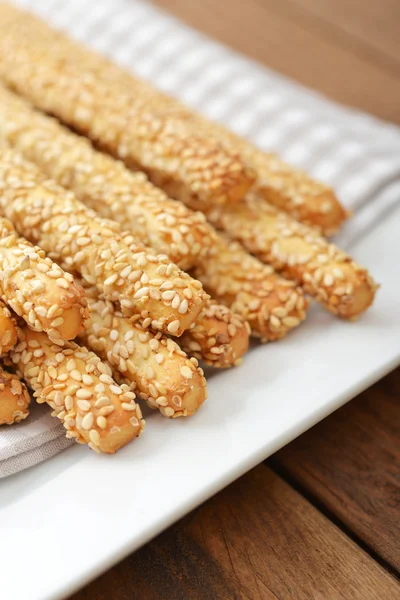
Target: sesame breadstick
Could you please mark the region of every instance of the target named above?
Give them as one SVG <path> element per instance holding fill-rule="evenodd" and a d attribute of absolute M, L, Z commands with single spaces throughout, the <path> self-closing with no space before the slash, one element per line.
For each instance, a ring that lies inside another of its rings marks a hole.
<path fill-rule="evenodd" d="M 25 385 L 18 376 L 7 372 L 0 364 L 0 425 L 17 423 L 25 419 L 29 414 L 30 397 Z"/>
<path fill-rule="evenodd" d="M 130 103 L 145 114 L 159 117 L 158 128 L 164 123 L 178 123 L 189 131 L 218 142 L 230 156 L 241 156 L 257 175 L 256 194 L 307 224 L 318 227 L 326 235 L 331 235 L 339 229 L 348 215 L 329 186 L 314 180 L 305 173 L 286 164 L 275 155 L 264 152 L 246 140 L 232 133 L 219 124 L 211 122 L 187 108 L 177 101 L 156 90 L 146 82 L 134 77 L 126 70 L 90 52 L 84 52 L 88 94 L 92 91 L 93 79 L 112 90 L 122 98 L 130 99 Z M 56 113 L 52 105 L 57 104 L 53 89 L 45 90 L 50 99 L 38 98 L 41 86 L 45 87 L 45 74 L 30 75 L 24 61 L 28 62 L 29 50 L 33 52 L 32 45 L 35 41 L 36 55 L 49 57 L 45 49 L 51 46 L 53 65 L 62 63 L 61 74 L 67 72 L 66 61 L 70 70 L 79 67 L 83 52 L 78 46 L 49 28 L 42 22 L 25 13 L 15 11 L 12 27 L 6 27 L 0 41 L 4 48 L 0 70 L 6 81 L 27 96 L 34 97 L 40 108 Z M 154 179 L 158 185 L 169 191 L 170 195 L 175 196 L 179 193 L 176 182 L 167 181 L 155 172 Z M 83 120 L 85 130 L 88 115 L 93 109 L 93 103 L 87 98 L 87 103 L 74 118 L 78 123 Z M 180 196 L 188 205 L 202 209 L 206 205 L 199 205 L 196 195 L 184 193 Z M 121 144 L 120 157 L 131 165 L 130 146 Z M 65 109 L 60 95 L 57 117 Z M 110 145 L 109 134 L 105 147 L 110 152 Z M 21 41 L 27 38 L 29 34 L 25 47 L 21 48 Z M 134 166 L 144 166 L 134 159 Z M 114 118 L 115 122 L 122 123 L 122 119 Z M 236 195 L 236 199 L 243 195 L 243 187 L 241 193 Z M 39 51 L 38 37 L 42 40 Z M 15 47 L 19 49 L 19 54 L 15 53 Z"/>
<path fill-rule="evenodd" d="M 228 234 L 241 242 L 247 250 L 285 275 L 301 284 L 306 291 L 333 313 L 344 318 L 355 318 L 372 304 L 377 287 L 367 270 L 356 264 L 351 257 L 320 236 L 314 229 L 299 223 L 286 214 L 256 197 L 249 194 L 246 201 L 228 211 L 212 211 L 207 215 L 215 225 L 226 230 Z"/>
<path fill-rule="evenodd" d="M 17 330 L 15 320 L 12 315 L 8 307 L 3 304 L 0 299 L 0 356 L 7 353 L 17 342 L 18 339 L 17 334 Z"/>
<path fill-rule="evenodd" d="M 187 199 L 198 208 L 228 203 L 234 203 L 244 196 L 254 180 L 254 175 L 241 160 L 239 155 L 223 148 L 217 141 L 195 131 L 182 120 L 177 117 L 165 115 L 163 110 L 149 110 L 137 96 L 115 80 L 115 85 L 109 85 L 108 71 L 111 65 L 106 59 L 87 50 L 32 16 L 16 10 L 15 19 L 0 31 L 0 75 L 9 86 L 28 98 L 39 108 L 55 116 L 76 130 L 86 135 L 100 147 L 123 160 L 131 167 L 145 171 L 153 182 L 177 199 Z"/>
<path fill-rule="evenodd" d="M 89 303 L 92 311 L 92 323 L 80 338 L 103 359 L 108 361 L 115 371 L 115 377 L 134 386 L 137 392 L 152 408 L 156 408 L 166 417 L 190 416 L 195 413 L 207 397 L 205 378 L 195 358 L 189 359 L 173 340 L 164 336 L 160 332 L 154 333 L 125 318 L 112 303 L 100 299 L 88 290 Z"/>
<path fill-rule="evenodd" d="M 229 242 L 221 235 L 218 239 L 215 256 L 209 258 L 194 269 L 194 274 L 203 284 L 206 290 L 218 301 L 229 306 L 233 312 L 238 314 L 249 323 L 252 334 L 264 341 L 274 341 L 282 338 L 293 328 L 299 325 L 305 318 L 308 304 L 301 289 L 292 281 L 287 280 L 275 273 L 271 267 L 263 264 L 245 251 L 241 245 L 235 242 Z"/>
<path fill-rule="evenodd" d="M 54 345 L 45 333 L 34 332 L 26 326 L 21 331 L 21 341 L 10 353 L 10 359 L 17 368 L 19 374 L 34 391 L 34 396 L 39 403 L 47 402 L 53 410 L 52 415 L 60 419 L 67 432 L 67 437 L 74 439 L 79 443 L 87 443 L 90 448 L 98 452 L 113 453 L 142 433 L 144 423 L 139 406 L 135 402 L 135 394 L 125 385 L 117 385 L 111 376 L 110 369 L 93 353 L 73 342 L 67 342 L 64 348 Z"/>
<path fill-rule="evenodd" d="M 134 245 L 133 238 L 129 248 L 122 241 L 120 226 L 114 222 L 98 218 L 94 212 L 77 200 L 74 195 L 45 177 L 36 166 L 24 160 L 19 153 L 11 149 L 5 149 L 0 156 L 0 211 L 11 220 L 19 233 L 40 246 L 67 271 L 73 270 L 79 273 L 89 284 L 94 285 L 111 301 L 119 302 L 124 313 L 129 315 L 138 314 L 146 325 L 178 336 L 193 323 L 201 310 L 207 297 L 200 283 L 182 271 L 165 256 L 157 254 L 145 247 Z"/>
<path fill-rule="evenodd" d="M 240 315 L 233 312 L 225 306 L 210 299 L 205 309 L 191 329 L 184 332 L 179 341 L 181 346 L 184 351 L 211 366 L 219 368 L 225 368 L 240 364 L 243 356 L 248 351 L 250 328 L 248 324 Z"/>
<path fill-rule="evenodd" d="M 294 219 L 316 228 L 325 236 L 330 236 L 337 233 L 349 215 L 336 196 L 334 190 L 326 184 L 313 179 L 306 173 L 287 164 L 274 154 L 265 152 L 257 148 L 247 140 L 236 135 L 221 125 L 210 121 L 184 106 L 177 101 L 162 94 L 143 81 L 132 77 L 128 74 L 130 81 L 130 87 L 147 107 L 155 107 L 170 116 L 178 117 L 198 131 L 218 141 L 227 150 L 238 153 L 256 173 L 257 177 L 252 193 L 291 215 Z M 188 206 L 193 206 L 189 197 L 184 200 Z"/>
<path fill-rule="evenodd" d="M 152 87 L 148 82 L 132 76 L 129 72 L 109 62 L 107 73 L 109 85 L 117 85 L 135 95 L 136 100 L 149 110 L 156 110 L 169 117 L 179 119 L 194 130 L 218 141 L 226 150 L 239 154 L 256 173 L 257 178 L 253 188 L 253 193 L 288 213 L 295 219 L 317 228 L 325 235 L 332 235 L 338 231 L 349 215 L 339 201 L 331 187 L 313 179 L 304 172 L 285 163 L 276 155 L 262 151 L 247 140 L 235 134 L 219 124 L 211 121 L 185 106 L 175 99 L 164 94 Z M 188 196 L 185 201 L 188 206 L 193 206 Z"/>
<path fill-rule="evenodd" d="M 144 173 L 134 173 L 125 167 L 123 163 L 95 150 L 87 139 L 73 133 L 51 118 L 38 112 L 26 101 L 0 86 L 0 137 L 23 154 L 26 159 L 37 164 L 44 173 L 61 185 L 72 190 L 77 198 L 104 217 L 116 220 L 127 228 L 145 244 L 151 246 L 158 252 L 167 255 L 185 271 L 193 267 L 199 258 L 205 258 L 212 249 L 213 239 L 203 213 L 193 212 L 180 202 L 172 200 L 161 190 L 150 183 Z"/>
<path fill-rule="evenodd" d="M 62 344 L 64 339 L 72 339 L 83 330 L 89 317 L 89 312 L 83 289 L 75 283 L 73 278 L 70 274 L 65 272 L 49 258 L 45 256 L 44 251 L 18 236 L 11 222 L 4 218 L 0 218 L 0 297 L 5 302 L 34 329 L 38 331 L 46 331 L 54 343 Z"/>
<path fill-rule="evenodd" d="M 138 237 L 143 244 L 149 241 L 158 250 L 172 251 L 172 258 L 176 260 L 177 252 L 172 243 L 174 239 L 183 261 L 187 246 L 196 249 L 197 262 L 207 263 L 206 258 L 209 254 L 216 253 L 217 244 L 215 231 L 204 221 L 201 226 L 203 254 L 197 248 L 201 243 L 193 237 L 182 237 L 188 226 L 176 217 L 178 211 L 191 218 L 190 211 L 178 203 L 170 200 L 160 191 L 146 181 L 143 175 L 130 173 L 122 164 L 93 150 L 84 140 L 66 131 L 54 121 L 37 113 L 28 107 L 27 103 L 15 97 L 9 92 L 0 90 L 0 114 L 3 118 L 0 124 L 0 134 L 24 153 L 27 158 L 36 161 L 46 174 L 54 177 L 61 183 L 72 188 L 84 202 L 96 209 L 105 217 L 112 216 L 129 225 L 134 235 L 128 234 L 129 239 L 136 245 Z M 197 343 L 192 341 L 193 348 L 203 339 L 206 345 L 213 337 L 206 341 L 199 329 Z M 226 351 L 224 355 L 230 364 L 233 354 L 228 360 Z M 125 237 L 124 242 L 129 245 L 129 240 Z M 164 212 L 167 205 L 169 213 Z M 177 210 L 171 210 L 176 204 Z"/>

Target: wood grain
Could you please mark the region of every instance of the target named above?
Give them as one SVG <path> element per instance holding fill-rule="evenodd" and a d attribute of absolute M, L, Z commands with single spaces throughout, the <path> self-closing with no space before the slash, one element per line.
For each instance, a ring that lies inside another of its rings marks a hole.
<path fill-rule="evenodd" d="M 350 598 L 354 600 L 384 599 L 394 600 L 400 596 L 400 584 L 308 502 L 268 468 L 261 465 L 224 490 L 213 499 L 107 574 L 74 596 L 72 600 L 122 600 L 129 599 L 198 600 L 239 599 L 264 600 L 277 598 L 302 600 Z"/>
<path fill-rule="evenodd" d="M 398 452 L 395 445 L 399 419 L 396 401 L 399 396 L 400 372 L 388 377 L 280 452 L 268 463 L 288 477 L 286 482 L 264 464 L 242 478 L 76 595 L 72 600 L 153 600 L 306 599 L 331 600 L 353 598 L 390 600 L 400 596 L 399 583 L 330 520 L 336 520 L 353 537 L 394 568 L 398 566 L 400 551 L 396 544 L 399 481 Z M 158 0 L 157 4 L 169 10 L 193 26 L 287 75 L 342 102 L 358 107 L 390 120 L 400 122 L 400 41 L 398 21 L 399 0 L 262 0 L 240 0 L 188 2 L 184 0 Z"/>
<path fill-rule="evenodd" d="M 301 14 L 303 19 L 315 17 L 319 21 L 314 21 L 315 27 L 322 29 L 329 35 L 334 36 L 353 51 L 364 54 L 370 60 L 386 69 L 390 69 L 399 74 L 400 68 L 400 37 L 399 33 L 400 3 L 396 0 L 371 0 L 367 2 L 359 0 L 281 0 L 280 5 L 292 13 Z"/>
<path fill-rule="evenodd" d="M 283 449 L 273 459 L 272 464 L 298 484 L 322 506 L 343 523 L 378 555 L 400 572 L 400 402 L 400 369 L 375 385 Z"/>
<path fill-rule="evenodd" d="M 298 11 L 302 1 L 294 3 L 297 8 L 290 11 L 286 0 L 279 2 L 275 0 L 230 0 L 226 2 L 216 2 L 212 0 L 203 0 L 199 2 L 188 2 L 184 0 L 156 0 L 156 4 L 168 9 L 191 25 L 211 35 L 232 47 L 249 55 L 276 70 L 338 101 L 370 112 L 385 119 L 400 122 L 400 76 L 373 60 L 358 48 L 357 52 L 345 45 L 342 39 L 326 32 L 319 22 L 305 18 L 299 18 Z"/>

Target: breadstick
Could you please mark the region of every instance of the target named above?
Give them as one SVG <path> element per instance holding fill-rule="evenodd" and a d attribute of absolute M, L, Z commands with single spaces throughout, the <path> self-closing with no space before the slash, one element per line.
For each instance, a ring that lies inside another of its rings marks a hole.
<path fill-rule="evenodd" d="M 73 277 L 64 271 L 47 257 L 42 249 L 33 246 L 27 241 L 17 235 L 11 222 L 4 218 L 0 218 L 0 297 L 5 302 L 34 329 L 38 331 L 46 331 L 54 343 L 62 344 L 64 339 L 72 339 L 83 330 L 89 317 L 89 312 L 83 289 L 75 283 Z"/>
<path fill-rule="evenodd" d="M 214 242 L 213 251 L 206 259 L 200 259 L 192 274 L 203 284 L 206 291 L 221 305 L 227 305 L 236 316 L 249 323 L 252 335 L 259 338 L 264 342 L 281 339 L 293 328 L 299 325 L 305 318 L 308 305 L 301 288 L 295 283 L 276 274 L 270 266 L 264 264 L 246 252 L 240 244 L 229 241 L 214 230 L 213 235 Z M 183 343 L 185 351 L 189 352 L 189 342 L 193 350 L 202 340 L 201 347 L 202 359 L 207 363 L 210 359 L 207 345 L 215 337 L 206 333 L 209 328 L 225 329 L 221 321 L 219 325 L 198 317 L 195 325 L 191 326 Z M 238 359 L 245 351 L 244 341 L 245 335 L 242 327 L 239 337 L 243 337 L 242 341 L 232 339 L 229 348 L 225 347 L 219 358 L 220 363 L 213 366 L 232 366 L 233 346 L 236 345 L 239 352 Z M 128 246 L 135 240 L 127 232 L 123 240 Z M 215 322 L 218 318 L 210 312 L 209 315 Z M 219 345 L 215 352 L 221 352 L 223 345 Z M 197 344 L 193 343 L 194 334 L 197 335 Z"/>
<path fill-rule="evenodd" d="M 87 136 L 108 152 L 123 159 L 130 166 L 145 171 L 156 185 L 165 189 L 168 194 L 179 199 L 189 199 L 197 208 L 235 202 L 242 198 L 253 182 L 254 175 L 241 160 L 239 154 L 223 149 L 218 142 L 196 132 L 181 119 L 167 115 L 156 109 L 150 111 L 135 95 L 115 80 L 115 85 L 109 86 L 108 73 L 110 65 L 107 60 L 90 52 L 47 26 L 31 15 L 16 11 L 15 21 L 0 30 L 0 74 L 9 86 L 28 98 L 39 108 L 58 117 L 62 121 Z"/>
<path fill-rule="evenodd" d="M 262 151 L 245 139 L 233 133 L 218 123 L 212 122 L 174 99 L 163 94 L 141 79 L 134 77 L 128 72 L 113 64 L 108 62 L 107 74 L 109 85 L 118 86 L 135 95 L 136 100 L 149 110 L 159 111 L 165 116 L 179 119 L 199 132 L 218 141 L 226 150 L 239 154 L 255 172 L 258 177 L 252 190 L 255 194 L 288 213 L 296 219 L 310 226 L 317 227 L 325 235 L 331 235 L 337 232 L 349 215 L 337 198 L 332 188 L 309 177 L 306 173 L 287 164 L 274 154 Z M 92 60 L 91 69 L 96 73 L 96 61 Z M 185 202 L 191 207 L 191 197 L 186 197 Z"/>
<path fill-rule="evenodd" d="M 21 332 L 22 340 L 10 353 L 11 362 L 17 367 L 19 374 L 34 391 L 34 396 L 39 403 L 47 402 L 53 410 L 52 415 L 60 419 L 67 431 L 66 435 L 80 443 L 87 443 L 89 447 L 97 452 L 113 453 L 141 434 L 144 424 L 140 408 L 135 402 L 135 394 L 125 385 L 117 385 L 111 376 L 110 369 L 93 353 L 73 342 L 67 342 L 64 348 L 60 348 L 52 343 L 46 334 L 32 331 L 26 325 Z"/>
<path fill-rule="evenodd" d="M 143 243 L 150 238 L 151 244 L 158 250 L 171 249 L 176 260 L 176 251 L 171 240 L 176 239 L 178 247 L 187 226 L 172 215 L 171 210 L 168 216 L 163 212 L 165 204 L 175 205 L 190 215 L 189 211 L 177 203 L 167 199 L 164 194 L 146 181 L 141 174 L 130 173 L 123 165 L 95 151 L 81 138 L 67 132 L 55 122 L 47 117 L 43 117 L 28 107 L 27 103 L 16 98 L 9 92 L 0 93 L 0 113 L 3 117 L 0 126 L 0 134 L 24 153 L 27 158 L 36 161 L 47 174 L 56 178 L 59 182 L 72 188 L 85 203 L 100 211 L 103 216 L 113 216 L 129 225 L 135 236 L 128 238 L 136 244 L 138 236 Z M 206 264 L 206 257 L 216 251 L 216 243 L 215 233 L 208 224 L 202 223 L 203 243 L 207 241 L 206 252 L 197 254 L 197 262 L 201 261 Z M 187 246 L 197 249 L 200 243 L 187 236 L 184 245 L 184 252 Z M 192 342 L 193 349 L 204 337 L 206 329 L 202 334 L 197 328 L 198 343 Z M 230 364 L 233 355 L 228 359 L 228 353 L 224 350 L 224 356 Z M 135 191 L 135 198 L 130 194 L 128 190 Z M 124 242 L 129 245 L 129 240 L 125 237 Z M 238 357 L 244 351 L 240 350 Z M 209 349 L 205 349 L 209 356 Z"/>
<path fill-rule="evenodd" d="M 179 102 L 160 93 L 146 83 L 142 81 L 131 78 L 131 88 L 147 107 L 153 107 L 163 111 L 166 115 L 178 117 L 198 131 L 220 142 L 225 149 L 240 154 L 255 172 L 257 177 L 252 193 L 260 198 L 265 200 L 291 215 L 295 219 L 320 230 L 323 235 L 330 236 L 337 233 L 349 215 L 336 196 L 334 190 L 324 183 L 314 180 L 306 173 L 287 164 L 274 154 L 262 151 L 246 140 L 234 134 L 219 124 L 212 122 L 183 106 Z M 184 201 L 191 207 L 190 197 Z"/>
<path fill-rule="evenodd" d="M 40 246 L 67 271 L 75 270 L 90 284 L 94 284 L 111 301 L 119 302 L 126 315 L 139 314 L 146 325 L 178 336 L 190 326 L 200 312 L 207 297 L 200 283 L 181 271 L 163 255 L 156 255 L 148 248 L 134 245 L 132 240 L 129 248 L 122 242 L 120 226 L 116 223 L 96 217 L 95 213 L 80 202 L 72 194 L 45 177 L 36 166 L 24 160 L 16 150 L 5 149 L 0 156 L 0 211 L 11 220 L 19 233 Z"/>
<path fill-rule="evenodd" d="M 23 154 L 26 159 L 37 164 L 44 173 L 61 185 L 72 190 L 77 198 L 104 217 L 116 220 L 131 231 L 143 243 L 168 256 L 184 270 L 191 269 L 199 258 L 205 258 L 212 249 L 213 239 L 203 213 L 193 212 L 180 202 L 169 199 L 163 191 L 151 184 L 143 173 L 133 173 L 120 162 L 94 149 L 87 139 L 70 132 L 55 120 L 38 112 L 21 98 L 0 86 L 0 137 Z"/>
<path fill-rule="evenodd" d="M 17 331 L 14 320 L 9 309 L 0 300 L 0 356 L 7 353 L 17 342 Z"/>
<path fill-rule="evenodd" d="M 151 87 L 148 83 L 134 77 L 128 72 L 91 52 L 84 52 L 86 74 L 91 73 L 87 86 L 90 95 L 92 91 L 94 77 L 98 86 L 102 83 L 121 98 L 128 98 L 139 111 L 157 116 L 161 123 L 170 122 L 178 123 L 202 136 L 219 142 L 230 156 L 242 156 L 257 174 L 256 190 L 258 195 L 306 224 L 319 227 L 324 235 L 330 235 L 338 230 L 348 215 L 330 187 L 312 179 L 305 173 L 286 164 L 275 155 L 261 151 L 248 141 L 232 133 L 219 124 L 213 123 Z M 53 31 L 43 23 L 26 14 L 16 12 L 17 22 L 11 27 L 4 28 L 0 41 L 4 49 L 0 70 L 6 81 L 24 94 L 33 98 L 40 108 L 53 112 L 59 116 L 68 110 L 62 105 L 63 95 L 59 100 L 60 106 L 52 107 L 58 102 L 52 89 L 46 90 L 51 99 L 37 98 L 44 83 L 45 75 L 33 77 L 24 63 L 31 52 L 47 57 L 46 48 L 50 46 L 54 65 L 64 57 L 62 72 L 66 78 L 66 61 L 71 72 L 82 64 L 83 51 L 75 44 Z M 170 188 L 170 195 L 176 195 L 176 183 L 163 180 L 162 176 L 156 174 L 155 179 L 160 187 Z M 205 205 L 200 205 L 195 195 L 186 193 L 181 196 L 188 205 L 203 209 Z M 76 115 L 75 120 L 84 122 L 83 128 L 87 127 L 88 112 L 93 110 L 88 100 L 82 115 Z M 120 152 L 120 157 L 127 162 L 132 162 L 129 145 Z M 17 46 L 19 53 L 11 56 L 11 50 Z M 106 148 L 110 152 L 110 142 L 107 137 Z M 21 49 L 21 40 L 26 40 L 25 47 Z M 144 167 L 136 158 L 134 163 Z M 39 51 L 38 37 L 42 40 Z M 209 209 L 215 202 L 207 204 Z M 36 42 L 36 49 L 31 47 Z"/>
<path fill-rule="evenodd" d="M 207 215 L 215 225 L 226 230 L 230 236 L 238 240 L 251 252 L 261 260 L 271 265 L 286 276 L 300 283 L 306 291 L 333 313 L 344 318 L 352 319 L 356 317 L 371 305 L 378 287 L 374 282 L 368 271 L 355 263 L 351 257 L 320 236 L 315 230 L 297 222 L 289 216 L 249 193 L 246 201 L 228 211 L 212 211 Z"/>
<path fill-rule="evenodd" d="M 218 239 L 215 256 L 209 258 L 198 266 L 194 271 L 195 276 L 202 282 L 206 290 L 218 301 L 229 306 L 233 312 L 238 314 L 249 323 L 253 335 L 264 341 L 274 341 L 282 338 L 293 328 L 299 325 L 305 318 L 308 304 L 301 289 L 292 281 L 287 280 L 276 274 L 270 266 L 265 265 L 247 253 L 239 243 L 229 242 L 221 235 Z"/>
<path fill-rule="evenodd" d="M 82 335 L 82 340 L 100 356 L 103 360 L 107 360 L 116 371 L 115 376 L 136 387 L 136 391 L 152 408 L 156 408 L 166 417 L 190 416 L 195 413 L 207 397 L 205 378 L 195 358 L 189 359 L 173 340 L 165 337 L 159 332 L 155 334 L 124 317 L 112 303 L 96 298 L 96 294 L 88 291 L 89 301 L 92 312 L 92 323 Z"/>
<path fill-rule="evenodd" d="M 210 300 L 202 314 L 191 329 L 184 332 L 179 341 L 182 348 L 185 352 L 211 366 L 219 368 L 224 368 L 240 364 L 243 356 L 248 351 L 250 328 L 248 324 L 240 315 L 233 312 L 225 306 L 214 301 Z"/>
<path fill-rule="evenodd" d="M 25 419 L 29 414 L 30 397 L 25 385 L 21 381 L 18 376 L 7 372 L 0 364 L 0 425 L 17 423 Z"/>

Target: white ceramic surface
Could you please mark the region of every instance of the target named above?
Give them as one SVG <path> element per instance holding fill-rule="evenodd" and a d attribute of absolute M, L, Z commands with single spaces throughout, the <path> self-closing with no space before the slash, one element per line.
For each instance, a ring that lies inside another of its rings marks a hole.
<path fill-rule="evenodd" d="M 64 597 L 144 543 L 189 511 L 371 384 L 400 362 L 400 289 L 398 263 L 400 256 L 400 211 L 396 212 L 353 250 L 357 260 L 368 265 L 382 286 L 373 309 L 356 323 L 346 323 L 333 318 L 316 306 L 311 310 L 307 323 L 278 344 L 253 348 L 241 368 L 213 375 L 209 381 L 209 401 L 192 420 L 167 421 L 155 414 L 150 417 L 145 435 L 113 457 L 95 455 L 82 447 L 72 447 L 45 463 L 0 482 L 0 531 L 1 597 L 7 600 L 46 600 Z"/>

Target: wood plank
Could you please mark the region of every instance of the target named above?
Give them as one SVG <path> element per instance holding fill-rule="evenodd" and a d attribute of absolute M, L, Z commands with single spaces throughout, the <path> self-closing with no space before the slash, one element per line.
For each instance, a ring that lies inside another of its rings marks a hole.
<path fill-rule="evenodd" d="M 72 600 L 117 600 L 146 599 L 179 600 L 299 598 L 313 599 L 360 598 L 367 600 L 398 598 L 400 594 L 398 583 L 370 557 L 299 493 L 264 466 L 259 466 L 76 595 Z M 330 23 L 342 37 L 327 34 L 327 27 L 318 25 L 318 19 L 307 19 L 298 24 L 296 14 L 286 10 L 291 0 L 279 3 L 271 0 L 243 0 L 188 2 L 184 0 L 158 0 L 158 4 L 174 12 L 193 26 L 286 74 L 345 103 L 352 104 L 388 119 L 400 122 L 399 85 L 396 70 L 385 59 L 397 60 L 397 42 L 390 33 L 385 44 L 385 32 L 398 26 L 386 8 L 397 0 L 327 0 L 299 0 L 301 8 Z M 379 546 L 371 544 L 388 561 L 394 551 L 394 543 L 390 538 L 390 529 L 394 524 L 397 479 L 392 466 L 386 471 L 386 460 L 393 460 L 392 447 L 388 440 L 395 415 L 391 401 L 388 414 L 378 406 L 371 407 L 370 418 L 366 419 L 360 396 L 360 411 L 342 418 L 351 420 L 346 429 L 346 435 L 369 435 L 370 442 L 378 441 L 379 450 L 336 437 L 336 444 L 346 449 L 334 470 L 322 461 L 325 473 L 313 472 L 312 486 L 304 479 L 297 479 L 299 485 L 315 490 L 318 476 L 322 476 L 324 493 L 314 495 L 328 512 L 336 494 L 343 513 L 331 511 L 351 528 L 359 512 L 365 529 L 379 530 Z M 325 451 L 327 433 L 323 428 L 319 439 L 303 459 L 309 472 L 312 460 L 320 461 Z M 366 27 L 373 5 L 380 7 L 375 33 Z M 282 451 L 274 464 L 288 471 L 291 478 L 296 476 L 287 466 Z M 361 54 L 359 41 L 366 30 L 369 36 L 367 52 Z M 344 470 L 345 492 L 342 497 L 338 491 L 340 469 Z M 393 399 L 398 392 L 398 384 L 391 379 L 389 385 Z M 372 418 L 373 410 L 385 422 L 376 425 Z M 369 471 L 357 471 L 360 460 L 364 466 L 370 461 Z M 356 533 L 367 543 L 372 543 L 359 528 Z M 379 494 L 370 497 L 370 486 L 378 487 Z M 385 534 L 381 528 L 386 514 L 389 521 Z M 356 19 L 358 6 L 362 7 L 359 24 Z M 332 477 L 335 487 L 328 486 L 327 477 Z M 289 461 L 295 463 L 298 455 L 294 452 Z M 352 519 L 345 520 L 348 505 Z M 376 459 L 382 474 L 373 466 Z M 368 428 L 376 427 L 374 438 Z M 339 412 L 348 410 L 352 403 Z"/>
<path fill-rule="evenodd" d="M 343 43 L 350 43 L 352 48 L 357 48 L 364 53 L 372 50 L 376 60 L 380 60 L 385 67 L 395 69 L 398 74 L 400 70 L 400 37 L 399 33 L 400 3 L 396 0 L 371 0 L 367 2 L 361 0 L 280 0 L 280 6 L 287 5 L 287 9 L 293 13 L 302 13 L 306 18 L 306 10 L 310 16 L 318 17 L 320 22 L 314 22 L 314 27 L 323 29 L 327 34 L 330 30 L 332 35 L 340 35 Z"/>
<path fill-rule="evenodd" d="M 363 109 L 385 119 L 400 123 L 400 105 L 397 100 L 400 96 L 400 78 L 371 61 L 365 56 L 356 54 L 332 37 L 328 38 L 325 33 L 315 25 L 300 23 L 295 14 L 289 15 L 287 10 L 282 10 L 281 3 L 274 0 L 232 0 L 228 2 L 214 2 L 214 0 L 202 0 L 202 2 L 188 2 L 184 0 L 156 0 L 155 3 L 165 8 L 191 25 L 218 39 L 228 45 L 268 65 L 272 68 L 340 102 Z"/>
<path fill-rule="evenodd" d="M 224 490 L 193 513 L 105 575 L 74 596 L 72 600 L 122 600 L 134 598 L 173 600 L 220 600 L 239 599 L 264 600 L 278 598 L 302 600 L 348 598 L 364 600 L 379 598 L 390 600 L 400 597 L 400 584 L 285 482 L 268 468 L 261 465 Z"/>
<path fill-rule="evenodd" d="M 400 496 L 400 369 L 394 372 L 284 448 L 272 458 L 272 464 L 296 483 L 345 525 L 395 569 L 400 570 L 400 524 L 399 520 Z"/>

